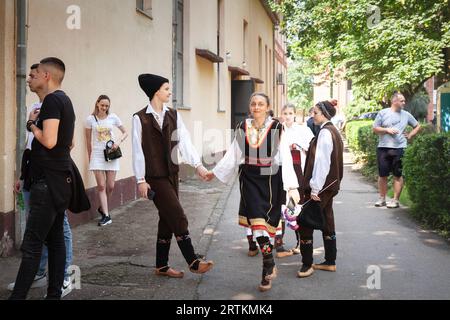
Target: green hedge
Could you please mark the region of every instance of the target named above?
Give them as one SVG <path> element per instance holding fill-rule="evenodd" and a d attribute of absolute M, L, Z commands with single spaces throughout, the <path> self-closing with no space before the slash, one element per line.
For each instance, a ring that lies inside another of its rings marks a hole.
<path fill-rule="evenodd" d="M 411 204 L 412 213 L 414 217 L 432 227 L 442 231 L 446 234 L 450 234 L 450 194 L 448 190 L 450 183 L 450 133 L 436 134 L 433 126 L 426 124 L 421 124 L 422 128 L 418 135 L 410 142 L 403 159 L 403 170 L 405 181 L 405 193 L 402 193 L 403 203 Z M 345 133 L 348 146 L 355 156 L 357 162 L 364 163 L 361 172 L 365 175 L 375 180 L 378 175 L 377 171 L 376 151 L 379 137 L 373 131 L 373 121 L 369 120 L 360 121 L 351 121 L 346 124 Z M 391 177 L 388 184 L 392 184 Z M 411 127 L 405 131 L 410 132 Z"/>
<path fill-rule="evenodd" d="M 403 161 L 403 168 L 405 183 L 408 187 L 410 198 L 413 202 L 412 211 L 415 217 L 433 227 L 444 231 L 450 233 L 450 195 L 449 191 L 450 181 L 450 133 L 441 133 L 439 134 L 425 134 L 419 135 L 407 149 Z"/>
<path fill-rule="evenodd" d="M 351 121 L 346 124 L 345 131 L 348 146 L 356 157 L 356 161 L 364 164 L 362 171 L 364 175 L 371 177 L 376 177 L 377 167 L 376 156 L 376 152 L 378 141 L 377 135 L 373 133 L 373 120 L 361 120 L 359 121 Z"/>

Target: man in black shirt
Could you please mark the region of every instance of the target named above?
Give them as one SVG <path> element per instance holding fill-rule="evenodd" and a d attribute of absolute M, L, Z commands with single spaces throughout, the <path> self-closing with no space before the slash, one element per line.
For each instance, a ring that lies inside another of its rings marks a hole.
<path fill-rule="evenodd" d="M 31 114 L 26 128 L 34 134 L 31 155 L 31 171 L 30 210 L 22 246 L 22 259 L 14 289 L 10 299 L 25 299 L 38 269 L 43 245 L 47 244 L 49 255 L 49 284 L 47 292 L 47 299 L 60 299 L 63 284 L 65 267 L 65 247 L 63 229 L 64 212 L 69 207 L 72 193 L 70 172 L 72 165 L 70 154 L 74 134 L 75 116 L 71 101 L 60 88 L 65 74 L 65 65 L 59 58 L 46 58 L 40 62 L 37 74 L 37 89 L 45 95 L 40 112 Z"/>

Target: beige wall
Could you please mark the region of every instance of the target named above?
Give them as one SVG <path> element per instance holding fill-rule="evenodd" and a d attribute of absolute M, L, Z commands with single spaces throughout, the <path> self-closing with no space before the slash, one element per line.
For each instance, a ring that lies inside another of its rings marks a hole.
<path fill-rule="evenodd" d="M 15 153 L 16 145 L 16 139 L 12 138 L 16 136 L 16 96 L 15 73 L 15 40 L 14 36 L 15 32 L 15 19 L 14 21 L 15 4 L 15 0 L 4 0 L 0 2 L 0 214 L 6 212 L 10 212 L 14 210 L 14 199 L 12 189 L 14 178 L 16 158 Z M 0 238 L 4 235 L 0 234 Z"/>
<path fill-rule="evenodd" d="M 93 109 L 95 101 L 100 94 L 108 94 L 111 99 L 111 110 L 121 118 L 127 130 L 131 133 L 132 123 L 132 114 L 147 105 L 147 98 L 138 86 L 137 77 L 140 73 L 154 73 L 163 75 L 171 79 L 172 75 L 172 2 L 165 0 L 153 0 L 153 20 L 136 11 L 135 0 L 34 0 L 29 2 L 28 54 L 27 59 L 28 66 L 47 56 L 58 56 L 66 63 L 67 73 L 62 87 L 72 100 L 76 114 L 75 148 L 72 155 L 82 174 L 87 188 L 95 186 L 95 180 L 88 170 L 88 161 L 84 133 L 84 121 Z M 118 179 L 133 176 L 131 161 L 131 136 L 123 144 L 124 157 L 121 161 L 121 170 L 118 175 Z M 66 21 L 69 16 L 66 12 L 68 5 L 78 5 L 81 9 L 81 30 L 72 30 L 66 29 Z M 33 93 L 27 93 L 27 104 L 31 105 L 37 99 Z M 45 14 L 52 12 L 51 19 Z"/>
<path fill-rule="evenodd" d="M 153 0 L 152 20 L 135 10 L 136 0 L 34 0 L 28 2 L 27 55 L 27 67 L 46 56 L 59 56 L 66 64 L 67 72 L 63 88 L 72 99 L 77 117 L 75 137 L 76 146 L 72 153 L 88 188 L 95 186 L 94 176 L 89 173 L 83 122 L 92 111 L 96 98 L 101 94 L 109 95 L 112 102 L 111 111 L 118 114 L 130 133 L 132 114 L 146 105 L 147 99 L 138 86 L 137 77 L 140 73 L 148 72 L 164 75 L 172 81 L 172 0 Z M 226 146 L 221 143 L 213 144 L 203 140 L 203 133 L 209 129 L 216 129 L 211 135 L 224 135 L 225 130 L 230 128 L 231 116 L 231 76 L 227 66 L 242 66 L 244 59 L 243 20 L 248 21 L 248 35 L 246 47 L 246 67 L 252 76 L 265 82 L 256 88 L 269 94 L 277 102 L 281 94 L 274 98 L 275 79 L 273 70 L 278 66 L 273 61 L 273 25 L 259 0 L 185 0 L 184 53 L 185 57 L 184 74 L 184 106 L 189 109 L 180 111 L 199 151 L 205 155 L 224 150 Z M 7 26 L 1 25 L 2 39 L 2 49 L 0 53 L 0 80 L 1 114 L 0 145 L 2 156 L 0 168 L 0 211 L 13 210 L 13 198 L 9 188 L 12 184 L 15 159 L 15 139 L 5 139 L 15 135 L 15 100 L 14 49 L 13 39 L 14 31 L 14 0 L 2 1 L 2 23 L 8 22 Z M 195 48 L 207 49 L 217 54 L 218 3 L 221 3 L 221 42 L 219 55 L 225 59 L 218 72 L 217 64 L 195 55 Z M 133 175 L 131 163 L 131 137 L 123 145 L 124 156 L 117 179 L 122 179 Z M 71 14 L 65 12 L 70 5 L 77 5 L 81 10 L 81 30 L 69 30 L 66 23 Z M 259 72 L 258 37 L 262 38 L 263 56 L 263 73 Z M 25 99 L 29 107 L 38 98 L 29 91 Z M 226 59 L 226 52 L 231 52 L 231 59 Z"/>

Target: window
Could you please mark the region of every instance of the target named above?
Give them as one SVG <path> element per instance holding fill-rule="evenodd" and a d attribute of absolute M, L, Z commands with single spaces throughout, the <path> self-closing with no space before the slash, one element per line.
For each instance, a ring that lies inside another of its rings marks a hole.
<path fill-rule="evenodd" d="M 150 18 L 151 19 L 153 19 L 152 14 L 152 0 L 136 0 L 136 10 L 141 13 Z"/>
<path fill-rule="evenodd" d="M 183 70 L 184 58 L 183 53 L 184 47 L 183 30 L 184 32 L 183 23 L 183 15 L 184 11 L 183 0 L 173 0 L 174 5 L 173 32 L 173 99 L 173 106 L 176 108 L 183 108 L 183 86 L 184 68 Z"/>
<path fill-rule="evenodd" d="M 243 23 L 243 62 L 247 62 L 247 48 L 248 30 L 248 22 L 244 20 Z"/>
<path fill-rule="evenodd" d="M 263 72 L 263 57 L 262 40 L 259 36 L 258 41 L 258 55 L 259 73 L 259 77 L 262 78 Z"/>

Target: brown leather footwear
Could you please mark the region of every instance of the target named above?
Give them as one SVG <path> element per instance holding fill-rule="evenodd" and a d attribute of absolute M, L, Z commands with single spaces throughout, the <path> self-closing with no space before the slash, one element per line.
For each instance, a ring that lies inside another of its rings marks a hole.
<path fill-rule="evenodd" d="M 197 274 L 202 274 L 207 272 L 211 270 L 214 264 L 214 262 L 212 261 L 205 261 L 197 259 L 189 266 L 190 271 Z M 197 270 L 192 269 L 192 266 L 198 261 L 200 261 Z"/>
<path fill-rule="evenodd" d="M 161 267 L 163 268 L 159 268 L 155 269 L 154 274 L 157 275 L 162 276 L 166 276 L 170 278 L 183 278 L 184 274 L 184 272 L 182 271 L 178 271 L 174 269 L 169 267 L 170 268 L 166 271 L 161 271 L 161 269 L 167 268 L 165 267 Z"/>
<path fill-rule="evenodd" d="M 248 251 L 248 255 L 249 257 L 253 257 L 257 255 L 258 255 L 259 251 L 259 249 L 255 249 L 257 250 L 250 250 Z"/>
<path fill-rule="evenodd" d="M 332 265 L 323 263 L 319 264 L 313 264 L 312 266 L 314 270 L 319 270 L 332 272 L 336 272 L 336 265 Z"/>
<path fill-rule="evenodd" d="M 313 270 L 312 266 L 307 266 L 303 265 L 301 269 L 297 272 L 297 277 L 301 278 L 305 278 L 311 276 L 314 272 L 314 268 Z"/>
<path fill-rule="evenodd" d="M 286 251 L 281 251 L 276 253 L 276 257 L 279 258 L 284 258 L 290 256 L 292 256 L 294 254 L 292 250 L 284 250 Z"/>
<path fill-rule="evenodd" d="M 272 285 L 272 280 L 276 278 L 277 276 L 277 267 L 275 266 L 273 270 L 272 274 L 265 276 L 265 279 L 268 283 L 264 285 L 265 284 L 260 284 L 258 288 L 260 292 L 263 292 L 268 291 L 271 289 Z"/>

